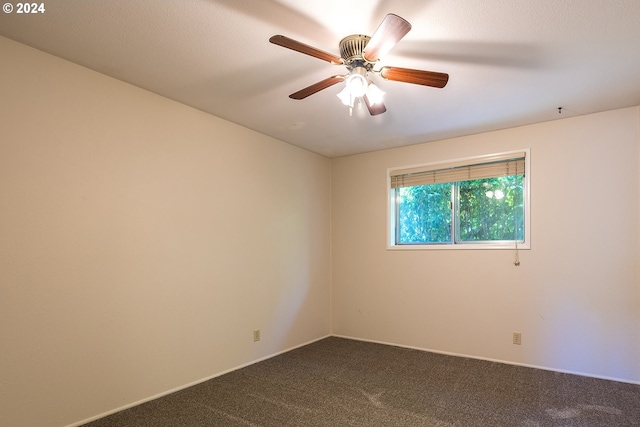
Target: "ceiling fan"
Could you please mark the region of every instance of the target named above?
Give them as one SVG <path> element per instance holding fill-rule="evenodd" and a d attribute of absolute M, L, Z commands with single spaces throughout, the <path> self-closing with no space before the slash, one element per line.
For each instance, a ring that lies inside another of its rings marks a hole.
<path fill-rule="evenodd" d="M 347 36 L 339 42 L 340 57 L 297 41 L 282 35 L 274 35 L 268 40 L 272 43 L 338 65 L 344 65 L 349 72 L 345 75 L 334 75 L 289 95 L 293 99 L 300 100 L 345 80 L 345 87 L 338 95 L 342 102 L 350 107 L 350 112 L 356 103 L 363 99 L 371 115 L 377 115 L 385 112 L 386 108 L 382 101 L 383 92 L 368 79 L 369 73 L 375 73 L 388 80 L 442 88 L 447 84 L 449 76 L 445 73 L 386 66 L 376 69 L 374 67 L 381 57 L 390 51 L 411 29 L 411 24 L 404 19 L 394 14 L 387 14 L 371 37 L 358 34 Z"/>

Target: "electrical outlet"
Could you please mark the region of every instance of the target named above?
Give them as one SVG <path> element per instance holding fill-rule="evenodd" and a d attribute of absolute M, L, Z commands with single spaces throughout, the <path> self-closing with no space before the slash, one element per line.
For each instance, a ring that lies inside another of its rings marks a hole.
<path fill-rule="evenodd" d="M 521 333 L 519 332 L 513 332 L 513 344 L 517 345 L 521 345 Z"/>
<path fill-rule="evenodd" d="M 255 342 L 260 341 L 260 330 L 258 329 L 253 331 L 253 341 Z"/>

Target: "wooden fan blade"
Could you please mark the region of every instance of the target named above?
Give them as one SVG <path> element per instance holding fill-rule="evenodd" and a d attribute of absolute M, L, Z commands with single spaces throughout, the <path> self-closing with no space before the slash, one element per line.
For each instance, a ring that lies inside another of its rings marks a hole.
<path fill-rule="evenodd" d="M 366 60 L 372 62 L 376 61 L 392 49 L 398 41 L 402 39 L 411 29 L 411 24 L 402 18 L 394 14 L 387 14 L 380 25 L 376 30 L 367 44 L 364 50 L 363 55 Z"/>
<path fill-rule="evenodd" d="M 281 35 L 274 35 L 268 40 L 272 43 L 307 55 L 335 64 L 343 64 L 343 60 L 339 57 L 330 53 L 321 50 Z"/>
<path fill-rule="evenodd" d="M 386 112 L 386 108 L 384 104 L 380 102 L 381 103 L 376 103 L 375 105 L 371 105 L 369 101 L 367 96 L 366 95 L 363 97 L 366 105 L 371 115 L 374 116 Z"/>
<path fill-rule="evenodd" d="M 449 74 L 436 72 L 410 69 L 386 66 L 381 68 L 380 75 L 384 78 L 390 80 L 434 87 L 439 88 L 443 88 L 447 83 L 449 78 Z"/>
<path fill-rule="evenodd" d="M 333 76 L 316 83 L 301 90 L 288 96 L 293 99 L 300 100 L 340 82 L 344 81 L 345 76 Z"/>

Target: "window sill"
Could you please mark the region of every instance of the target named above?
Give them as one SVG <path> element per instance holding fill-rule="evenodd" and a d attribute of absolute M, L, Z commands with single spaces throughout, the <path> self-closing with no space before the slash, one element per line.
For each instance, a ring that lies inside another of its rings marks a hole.
<path fill-rule="evenodd" d="M 512 242 L 507 243 L 482 243 L 472 244 L 474 243 L 466 244 L 415 244 L 393 245 L 387 245 L 387 250 L 394 251 L 405 251 L 428 250 L 515 250 L 517 246 Z M 530 250 L 530 243 L 518 243 L 517 250 Z"/>

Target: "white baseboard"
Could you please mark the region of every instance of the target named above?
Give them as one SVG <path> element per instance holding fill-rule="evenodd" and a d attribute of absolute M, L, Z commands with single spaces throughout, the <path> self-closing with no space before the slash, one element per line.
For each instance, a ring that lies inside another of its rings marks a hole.
<path fill-rule="evenodd" d="M 394 343 L 349 336 L 336 334 L 332 334 L 331 336 L 341 338 L 386 345 L 440 354 L 451 356 L 468 358 L 472 359 L 481 360 L 536 369 L 569 374 L 593 378 L 613 381 L 632 384 L 640 385 L 640 381 L 633 381 L 628 379 L 604 376 L 596 375 L 589 373 L 574 371 L 557 369 L 543 366 L 533 365 L 503 360 L 480 357 L 471 355 L 448 352 L 425 348 Z"/>
<path fill-rule="evenodd" d="M 394 343 L 336 334 L 329 334 L 313 340 L 300 344 L 232 368 L 195 381 L 114 409 L 86 419 L 66 426 L 67 427 L 77 427 L 90 422 L 150 401 L 190 387 L 243 368 L 288 352 L 332 336 L 334 337 L 379 344 L 411 349 L 445 355 L 475 359 L 549 371 L 620 382 L 640 385 L 640 381 L 632 381 L 627 379 L 595 375 L 588 373 L 567 370 L 563 370 L 542 366 L 519 363 L 503 360 L 479 357 L 471 355 L 441 351 L 432 349 Z"/>
<path fill-rule="evenodd" d="M 65 427 L 77 427 L 96 420 L 139 405 L 162 397 L 170 394 L 196 385 L 226 374 L 243 368 L 288 352 L 324 339 L 329 337 L 332 335 L 326 335 L 321 337 L 280 351 L 260 358 L 235 367 L 189 383 L 137 401 L 80 421 L 68 425 Z"/>

